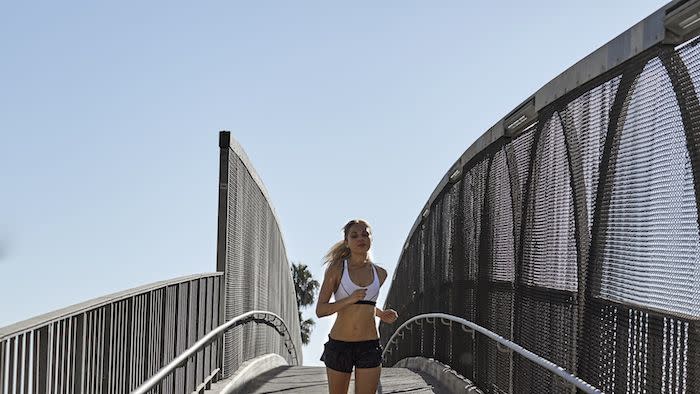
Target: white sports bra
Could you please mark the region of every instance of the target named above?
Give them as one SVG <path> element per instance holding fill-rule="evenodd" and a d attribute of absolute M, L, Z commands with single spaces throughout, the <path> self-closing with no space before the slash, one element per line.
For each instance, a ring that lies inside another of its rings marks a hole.
<path fill-rule="evenodd" d="M 366 294 L 363 300 L 356 301 L 356 304 L 361 304 L 376 305 L 376 301 L 378 297 L 380 286 L 380 282 L 376 267 L 372 263 L 373 276 L 374 278 L 372 283 L 368 286 L 359 286 L 353 283 L 349 275 L 347 258 L 343 263 L 343 272 L 340 283 L 334 295 L 336 301 L 349 297 L 355 290 L 367 288 Z"/>

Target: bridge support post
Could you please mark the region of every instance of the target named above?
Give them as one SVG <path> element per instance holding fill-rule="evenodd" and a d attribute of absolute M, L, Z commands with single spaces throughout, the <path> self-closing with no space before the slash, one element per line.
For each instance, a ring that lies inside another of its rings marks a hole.
<path fill-rule="evenodd" d="M 219 135 L 220 160 L 219 169 L 219 191 L 218 214 L 217 255 L 217 272 L 224 272 L 217 296 L 219 297 L 218 310 L 218 317 L 220 321 L 226 321 L 226 283 L 228 283 L 228 274 L 226 271 L 226 250 L 228 235 L 228 210 L 229 188 L 230 133 L 229 131 L 221 131 Z M 215 342 L 216 349 L 217 363 L 220 370 L 219 377 L 225 376 L 226 370 L 224 364 L 224 335 L 220 339 Z"/>

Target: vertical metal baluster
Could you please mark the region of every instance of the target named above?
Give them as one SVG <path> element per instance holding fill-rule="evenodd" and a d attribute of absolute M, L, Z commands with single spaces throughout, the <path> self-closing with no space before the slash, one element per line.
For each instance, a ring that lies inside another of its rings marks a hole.
<path fill-rule="evenodd" d="M 111 349 L 112 316 L 113 310 L 113 304 L 109 304 L 104 307 L 103 326 L 102 332 L 103 340 L 102 365 L 101 364 L 102 374 L 100 393 L 109 394 L 112 392 L 111 387 Z"/>
<path fill-rule="evenodd" d="M 92 364 L 92 355 L 94 351 L 94 342 L 96 339 L 92 334 L 93 316 L 95 312 L 87 312 L 84 316 L 84 324 L 83 339 L 84 343 L 83 366 L 84 364 L 83 372 L 79 377 L 81 382 L 80 385 L 81 389 L 80 393 L 85 394 L 90 393 L 89 376 L 93 373 Z"/>
<path fill-rule="evenodd" d="M 212 322 L 212 329 L 220 324 L 220 314 L 222 301 L 221 296 L 220 286 L 223 276 L 219 276 L 214 283 L 213 298 L 215 301 L 212 311 L 213 315 Z M 211 353 L 212 370 L 219 368 L 223 368 L 222 359 L 220 353 L 223 347 L 223 335 L 220 335 L 217 340 L 212 343 L 212 355 Z M 217 373 L 216 379 L 213 379 L 214 382 L 218 381 L 221 376 L 221 373 Z"/>
<path fill-rule="evenodd" d="M 73 343 L 72 339 L 73 335 L 73 329 L 72 318 L 66 318 L 64 321 L 64 326 L 65 328 L 63 341 L 64 343 L 64 356 L 63 358 L 64 372 L 62 376 L 63 384 L 63 390 L 65 394 L 70 394 L 70 386 L 71 382 L 70 378 L 72 370 L 73 365 L 72 360 L 73 354 L 72 349 Z"/>
<path fill-rule="evenodd" d="M 125 364 L 127 351 L 126 346 L 126 337 L 129 328 L 127 324 L 128 307 L 126 301 L 120 301 L 120 311 L 118 325 L 119 323 L 119 335 L 117 336 L 118 344 L 118 374 L 119 378 L 115 380 L 116 393 L 126 392 L 124 389 L 126 385 L 125 378 L 125 371 L 126 369 Z"/>
<path fill-rule="evenodd" d="M 180 355 L 187 348 L 188 338 L 188 320 L 189 310 L 190 290 L 191 282 L 184 283 L 185 289 L 183 296 L 181 306 L 183 309 L 184 315 L 184 319 L 181 319 L 180 326 L 183 330 L 180 342 Z M 184 364 L 179 368 L 181 372 L 181 377 L 180 394 L 184 394 L 187 392 L 188 380 L 188 360 L 186 360 Z"/>
<path fill-rule="evenodd" d="M 146 346 L 148 342 L 147 343 L 148 316 L 146 312 L 148 300 L 150 296 L 150 292 L 145 295 L 142 295 L 139 304 L 138 324 L 139 328 L 138 345 L 139 350 L 138 357 L 134 361 L 134 367 L 136 374 L 132 375 L 132 389 L 137 387 L 142 381 L 140 377 L 145 373 L 144 360 L 148 360 L 148 354 Z"/>
<path fill-rule="evenodd" d="M 102 393 L 106 391 L 103 389 L 104 365 L 105 337 L 104 335 L 106 319 L 106 307 L 104 307 L 99 310 L 97 317 L 97 323 L 94 328 L 96 337 L 99 338 L 97 345 L 95 356 L 95 374 L 92 378 L 94 387 L 94 393 Z"/>
<path fill-rule="evenodd" d="M 49 329 L 47 325 L 35 331 L 35 341 L 33 363 L 34 361 L 34 381 L 33 388 L 35 393 L 39 394 L 47 392 L 47 367 Z"/>
<path fill-rule="evenodd" d="M 6 363 L 7 345 L 7 340 L 0 340 L 0 394 L 5 394 L 7 390 L 7 376 L 5 372 Z"/>
<path fill-rule="evenodd" d="M 73 343 L 73 364 L 71 382 L 72 386 L 70 390 L 71 393 L 81 393 L 83 389 L 82 386 L 82 376 L 84 372 L 84 347 L 86 340 L 84 323 L 86 314 L 82 313 L 73 318 L 74 324 L 72 329 L 73 333 L 72 337 Z"/>
<path fill-rule="evenodd" d="M 125 368 L 123 380 L 124 384 L 123 387 L 128 390 L 130 389 L 131 369 L 131 352 L 133 343 L 132 338 L 136 334 L 134 319 L 134 306 L 135 297 L 131 296 L 126 303 L 126 313 L 125 340 L 124 359 L 124 366 Z"/>
<path fill-rule="evenodd" d="M 61 329 L 61 321 L 57 321 L 53 326 L 54 330 L 52 349 L 52 355 L 51 359 L 52 363 L 52 380 L 53 382 L 52 393 L 59 393 L 60 388 L 61 384 L 61 369 L 62 365 L 61 360 L 62 353 L 61 352 L 61 346 L 62 342 L 61 340 L 63 333 Z"/>
<path fill-rule="evenodd" d="M 160 360 L 157 366 L 156 370 L 162 368 L 165 364 L 165 353 L 166 349 L 165 345 L 166 341 L 166 320 L 168 308 L 167 301 L 167 287 L 163 288 L 161 303 L 161 309 L 160 313 L 161 323 L 159 328 L 161 333 L 160 354 Z M 165 394 L 165 388 L 164 383 L 167 379 L 167 377 L 160 383 L 161 394 Z"/>
<path fill-rule="evenodd" d="M 111 352 L 110 385 L 110 392 L 116 394 L 120 393 L 118 386 L 121 379 L 120 374 L 121 370 L 120 366 L 121 354 L 120 338 L 122 318 L 122 306 L 120 302 L 116 302 L 114 305 L 111 336 L 110 337 L 111 349 L 110 354 Z"/>
<path fill-rule="evenodd" d="M 199 279 L 199 285 L 197 309 L 197 340 L 201 339 L 204 335 L 205 324 L 204 319 L 206 312 L 206 288 L 207 278 Z M 203 383 L 206 376 L 204 373 L 204 348 L 197 352 L 196 361 L 196 377 L 195 379 L 198 385 Z"/>
<path fill-rule="evenodd" d="M 189 281 L 187 285 L 186 312 L 186 317 L 184 321 L 186 334 L 184 344 L 183 351 L 187 349 L 191 345 L 190 340 L 191 334 L 190 330 L 192 317 L 191 310 L 191 306 L 194 298 L 193 289 L 194 281 Z M 192 392 L 193 390 L 191 378 L 192 367 L 191 358 L 185 361 L 184 368 L 185 369 L 183 387 L 183 394 Z"/>
<path fill-rule="evenodd" d="M 87 325 L 87 345 L 89 349 L 87 353 L 86 366 L 86 372 L 83 378 L 85 388 L 84 393 L 87 394 L 96 393 L 96 389 L 94 381 L 95 377 L 97 374 L 97 357 L 99 345 L 99 337 L 97 334 L 97 329 L 99 318 L 99 311 L 93 311 L 88 314 Z"/>
<path fill-rule="evenodd" d="M 49 380 L 50 386 L 49 391 L 53 393 L 57 392 L 59 371 L 59 360 L 58 362 L 60 356 L 59 352 L 60 348 L 60 322 L 55 322 L 51 325 L 51 329 L 50 344 L 49 349 L 50 353 L 49 358 L 51 364 L 49 368 L 50 373 Z"/>
<path fill-rule="evenodd" d="M 150 364 L 152 361 L 152 356 L 151 345 L 155 342 L 155 338 L 152 338 L 152 323 L 154 320 L 151 315 L 153 314 L 152 306 L 154 295 L 154 290 L 149 291 L 145 300 L 144 325 L 144 356 L 142 360 L 142 372 L 138 380 L 139 385 L 147 379 L 150 373 Z"/>
<path fill-rule="evenodd" d="M 59 393 L 65 394 L 66 390 L 67 381 L 66 377 L 68 372 L 68 341 L 70 337 L 69 326 L 69 319 L 63 319 L 61 322 L 61 334 L 59 338 L 61 345 L 61 358 L 59 359 L 60 367 L 60 373 L 58 377 L 59 381 Z"/>
<path fill-rule="evenodd" d="M 34 382 L 36 374 L 35 364 L 37 339 L 37 330 L 35 329 L 30 332 L 29 336 L 28 349 L 28 357 L 26 367 L 29 372 L 25 378 L 27 393 L 35 393 L 36 389 L 34 386 Z M 0 390 L 1 392 L 1 385 Z"/>
<path fill-rule="evenodd" d="M 18 337 L 14 336 L 9 339 L 9 344 L 8 351 L 9 349 L 8 372 L 8 393 L 15 393 L 15 386 L 19 380 L 17 376 L 16 377 L 17 372 L 16 361 L 17 355 L 16 346 Z"/>
<path fill-rule="evenodd" d="M 23 357 L 22 389 L 21 393 L 25 394 L 29 393 L 29 386 L 30 370 L 31 340 L 31 332 L 26 332 L 23 336 L 23 349 L 22 353 Z"/>
<path fill-rule="evenodd" d="M 178 307 L 179 303 L 179 285 L 175 285 L 173 291 L 174 291 L 173 302 L 171 310 L 171 316 L 173 319 L 170 324 L 171 336 L 169 340 L 168 344 L 171 348 L 172 353 L 169 361 L 171 361 L 175 358 L 177 353 L 178 323 L 178 317 L 179 311 Z M 169 394 L 176 394 L 176 384 L 177 372 L 176 370 L 172 372 L 169 390 Z"/>
<path fill-rule="evenodd" d="M 212 289 L 212 283 L 211 278 L 207 278 L 206 283 L 207 283 L 206 290 L 204 325 L 204 335 L 208 334 L 210 331 L 211 317 L 212 299 L 211 295 Z M 211 353 L 212 345 L 211 343 L 205 347 L 204 352 L 204 376 L 209 376 L 213 369 L 211 366 Z M 207 389 L 211 386 L 207 383 Z"/>
<path fill-rule="evenodd" d="M 16 356 L 15 389 L 15 393 L 19 394 L 22 393 L 22 384 L 24 377 L 24 367 L 23 369 L 24 361 L 24 338 L 26 334 L 17 335 L 17 346 Z"/>

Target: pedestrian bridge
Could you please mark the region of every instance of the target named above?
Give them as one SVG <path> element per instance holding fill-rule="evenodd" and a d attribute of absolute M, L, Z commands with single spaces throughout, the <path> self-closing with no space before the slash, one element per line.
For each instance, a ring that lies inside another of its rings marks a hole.
<path fill-rule="evenodd" d="M 420 212 L 405 242 L 383 307 L 398 310 L 399 321 L 379 326 L 384 353 L 381 392 L 569 393 L 574 392 L 640 393 L 700 393 L 700 100 L 700 0 L 671 2 L 552 80 L 486 131 L 449 168 Z M 269 195 L 245 153 L 228 132 L 221 132 L 217 260 L 210 272 L 166 280 L 112 294 L 0 328 L 0 393 L 89 393 L 298 392 L 325 392 L 324 369 L 303 366 L 295 293 L 282 235 Z M 544 43 L 532 43 L 534 57 L 552 50 Z"/>

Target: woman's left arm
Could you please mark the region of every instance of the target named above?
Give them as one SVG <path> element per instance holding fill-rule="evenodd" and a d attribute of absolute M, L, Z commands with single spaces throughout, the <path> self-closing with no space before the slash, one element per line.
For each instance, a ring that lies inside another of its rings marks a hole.
<path fill-rule="evenodd" d="M 392 309 L 383 310 L 375 306 L 375 316 L 379 317 L 381 321 L 390 324 L 397 320 L 398 316 L 397 312 Z M 375 266 L 377 270 L 380 281 L 380 287 L 384 283 L 388 275 L 386 271 L 382 267 Z"/>
<path fill-rule="evenodd" d="M 398 316 L 397 312 L 392 309 L 382 310 L 379 308 L 375 307 L 375 316 L 379 317 L 381 321 L 390 324 L 397 320 Z"/>

